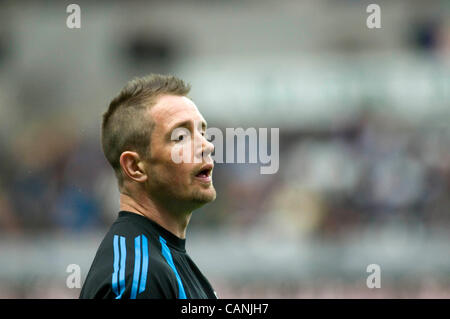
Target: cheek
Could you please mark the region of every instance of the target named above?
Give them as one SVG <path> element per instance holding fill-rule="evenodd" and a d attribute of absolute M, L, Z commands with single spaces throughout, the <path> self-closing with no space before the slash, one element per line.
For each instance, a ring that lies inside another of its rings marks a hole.
<path fill-rule="evenodd" d="M 178 185 L 182 186 L 191 183 L 191 179 L 192 165 L 187 163 L 183 163 L 177 164 L 170 160 L 165 163 L 164 168 L 161 168 L 165 171 L 161 173 L 165 174 L 164 175 L 166 180 L 173 185 Z"/>
<path fill-rule="evenodd" d="M 155 184 L 165 184 L 171 187 L 179 188 L 180 187 L 184 187 L 192 183 L 192 179 L 191 176 L 194 165 L 189 163 L 182 162 L 178 164 L 172 159 L 171 149 L 167 148 L 163 150 L 160 149 L 158 159 L 153 162 L 153 174 L 155 178 Z"/>
<path fill-rule="evenodd" d="M 171 168 L 171 174 L 176 181 L 183 184 L 192 182 L 191 181 L 191 165 L 183 163 L 179 164 L 174 164 Z"/>
<path fill-rule="evenodd" d="M 188 143 L 187 141 L 186 143 L 182 143 L 176 144 L 171 147 L 170 154 L 167 155 L 166 158 L 170 158 L 174 163 L 192 163 L 194 160 L 194 147 L 192 142 Z"/>

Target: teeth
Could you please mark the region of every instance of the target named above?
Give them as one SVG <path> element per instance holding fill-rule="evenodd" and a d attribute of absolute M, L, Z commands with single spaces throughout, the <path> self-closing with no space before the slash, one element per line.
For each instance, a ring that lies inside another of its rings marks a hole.
<path fill-rule="evenodd" d="M 211 175 L 212 171 L 213 170 L 208 168 L 206 169 L 205 169 L 201 171 L 197 174 L 197 176 L 202 177 L 209 177 Z"/>
<path fill-rule="evenodd" d="M 205 170 L 201 171 L 198 175 L 198 176 L 205 177 L 206 177 L 210 176 L 210 172 L 212 171 L 209 170 Z"/>

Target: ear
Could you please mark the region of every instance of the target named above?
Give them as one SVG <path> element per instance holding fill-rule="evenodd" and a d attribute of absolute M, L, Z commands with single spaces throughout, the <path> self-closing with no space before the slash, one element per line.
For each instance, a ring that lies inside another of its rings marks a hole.
<path fill-rule="evenodd" d="M 146 172 L 144 163 L 141 159 L 138 153 L 130 151 L 126 151 L 121 154 L 120 159 L 120 164 L 122 169 L 129 178 L 136 182 L 142 183 L 146 181 L 148 177 Z"/>

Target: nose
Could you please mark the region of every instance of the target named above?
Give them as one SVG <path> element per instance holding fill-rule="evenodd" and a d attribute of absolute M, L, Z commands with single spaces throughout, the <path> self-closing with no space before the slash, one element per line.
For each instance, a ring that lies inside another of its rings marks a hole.
<path fill-rule="evenodd" d="M 195 143 L 193 143 L 198 145 L 195 153 L 198 157 L 202 156 L 200 157 L 204 159 L 207 157 L 211 155 L 211 154 L 214 150 L 214 144 L 207 140 L 206 136 L 204 136 L 199 133 L 198 137 L 200 142 Z"/>
<path fill-rule="evenodd" d="M 204 143 L 203 144 L 202 153 L 202 157 L 204 158 L 210 156 L 214 150 L 215 147 L 214 144 L 207 140 L 205 136 L 203 136 Z"/>

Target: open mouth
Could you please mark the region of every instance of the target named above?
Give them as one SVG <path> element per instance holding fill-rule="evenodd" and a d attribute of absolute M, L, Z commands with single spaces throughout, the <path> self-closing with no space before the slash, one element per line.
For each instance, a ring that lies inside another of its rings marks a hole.
<path fill-rule="evenodd" d="M 212 174 L 213 166 L 212 164 L 208 164 L 204 166 L 203 166 L 195 176 L 195 177 L 201 181 L 206 183 L 210 183 L 212 179 Z"/>

